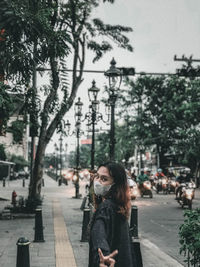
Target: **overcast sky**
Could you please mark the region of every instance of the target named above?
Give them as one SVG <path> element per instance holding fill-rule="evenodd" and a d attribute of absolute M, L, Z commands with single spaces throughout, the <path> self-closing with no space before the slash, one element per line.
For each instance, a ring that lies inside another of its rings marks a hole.
<path fill-rule="evenodd" d="M 180 55 L 184 54 L 189 55 L 193 54 L 196 57 L 200 58 L 200 1 L 198 0 L 144 0 L 117 0 L 114 5 L 107 4 L 104 8 L 99 8 L 99 12 L 97 12 L 97 16 L 104 18 L 105 22 L 117 24 L 117 23 L 129 26 L 133 28 L 133 32 L 129 36 L 134 49 L 132 54 L 117 50 L 109 54 L 116 56 L 116 59 L 120 65 L 130 65 L 135 67 L 137 71 L 174 71 L 176 64 L 173 60 L 174 54 Z"/>
<path fill-rule="evenodd" d="M 109 68 L 112 57 L 117 61 L 117 66 L 134 67 L 137 72 L 145 71 L 146 72 L 170 72 L 174 73 L 176 69 L 181 66 L 181 62 L 175 62 L 173 58 L 175 54 L 179 57 L 183 55 L 188 56 L 193 55 L 194 58 L 200 59 L 200 0 L 116 0 L 116 4 L 102 4 L 95 13 L 94 16 L 102 19 L 105 23 L 114 24 L 120 24 L 125 26 L 129 26 L 133 28 L 133 32 L 128 34 L 134 49 L 133 53 L 115 47 L 114 50 L 106 54 L 99 62 L 92 64 L 90 53 L 87 56 L 85 69 L 106 70 Z M 78 93 L 84 103 L 84 111 L 88 105 L 87 90 L 91 85 L 92 80 L 96 79 L 96 85 L 103 90 L 103 85 L 107 83 L 105 76 L 102 74 L 84 74 L 84 81 L 80 87 Z M 67 118 L 71 118 L 72 114 L 68 113 Z"/>
<path fill-rule="evenodd" d="M 108 70 L 112 56 L 117 62 L 117 66 L 131 67 L 135 67 L 136 72 L 175 72 L 176 68 L 182 64 L 173 60 L 175 53 L 179 58 L 183 55 L 188 56 L 193 55 L 194 58 L 200 59 L 200 0 L 116 0 L 116 4 L 102 4 L 95 13 L 95 16 L 101 18 L 105 23 L 116 24 L 120 24 L 125 26 L 129 26 L 133 28 L 133 32 L 128 34 L 128 36 L 134 49 L 132 53 L 128 51 L 114 47 L 114 50 L 106 54 L 99 62 L 92 64 L 90 54 L 87 55 L 87 59 L 85 69 Z M 107 82 L 103 74 L 84 74 L 85 80 L 81 86 L 79 92 L 79 96 L 84 98 L 86 90 L 90 85 L 93 77 L 101 88 Z"/>

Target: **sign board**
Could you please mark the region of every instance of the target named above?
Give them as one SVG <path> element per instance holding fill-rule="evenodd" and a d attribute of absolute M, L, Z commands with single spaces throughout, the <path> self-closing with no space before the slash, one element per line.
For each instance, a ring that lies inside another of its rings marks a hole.
<path fill-rule="evenodd" d="M 81 141 L 82 146 L 84 144 L 92 144 L 92 139 L 84 139 L 82 140 Z"/>

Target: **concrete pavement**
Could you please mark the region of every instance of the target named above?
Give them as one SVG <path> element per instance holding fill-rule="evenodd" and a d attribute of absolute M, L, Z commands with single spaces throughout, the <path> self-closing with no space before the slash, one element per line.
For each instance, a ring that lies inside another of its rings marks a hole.
<path fill-rule="evenodd" d="M 10 220 L 0 220 L 0 230 L 1 234 L 0 241 L 0 267 L 11 267 L 16 266 L 17 246 L 17 240 L 21 237 L 26 237 L 31 243 L 29 247 L 30 259 L 30 267 L 87 267 L 88 263 L 88 242 L 80 242 L 81 237 L 83 213 L 80 209 L 82 199 L 74 199 L 75 191 L 74 185 L 70 182 L 68 186 L 64 185 L 60 186 L 53 180 L 44 174 L 44 186 L 42 189 L 42 195 L 44 195 L 44 199 L 42 207 L 43 222 L 44 230 L 43 230 L 45 242 L 33 242 L 34 236 L 34 229 L 35 220 L 34 215 L 17 217 Z M 179 267 L 183 266 L 148 240 L 141 237 L 140 242 L 144 267 Z M 28 193 L 28 179 L 24 187 L 22 187 L 22 179 L 8 182 L 4 188 L 0 182 L 0 199 L 7 199 L 7 201 L 0 200 L 0 212 L 6 205 L 10 205 L 12 191 L 15 190 L 18 196 L 21 195 L 26 197 Z M 85 194 L 84 186 L 85 182 L 80 180 L 80 193 Z"/>

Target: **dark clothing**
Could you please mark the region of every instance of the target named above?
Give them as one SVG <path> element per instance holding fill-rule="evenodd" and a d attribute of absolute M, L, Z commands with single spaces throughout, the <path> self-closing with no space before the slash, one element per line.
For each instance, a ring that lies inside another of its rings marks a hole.
<path fill-rule="evenodd" d="M 149 177 L 145 174 L 140 174 L 136 179 L 136 183 L 137 181 L 140 185 L 144 183 L 144 182 L 149 180 Z"/>
<path fill-rule="evenodd" d="M 177 181 L 180 183 L 185 183 L 190 182 L 191 177 L 188 175 L 182 176 L 184 175 L 181 175 L 177 177 L 176 180 Z"/>
<path fill-rule="evenodd" d="M 189 183 L 191 179 L 191 175 L 187 174 L 188 175 L 182 175 L 182 174 L 176 178 L 176 181 L 180 183 L 180 184 L 176 190 L 176 197 L 177 199 L 181 198 L 182 192 L 182 184 L 185 183 Z"/>
<path fill-rule="evenodd" d="M 107 199 L 101 203 L 95 213 L 91 223 L 90 234 L 90 239 L 89 246 L 90 244 L 89 257 L 89 263 L 88 267 L 99 267 L 99 261 L 98 248 L 102 248 L 101 249 L 104 255 L 108 255 L 116 249 L 118 249 L 118 253 L 115 258 L 116 262 L 114 267 L 134 267 L 136 266 L 133 262 L 135 259 L 132 259 L 131 248 L 131 241 L 129 231 L 129 226 L 126 218 L 117 212 L 117 206 L 111 199 Z"/>

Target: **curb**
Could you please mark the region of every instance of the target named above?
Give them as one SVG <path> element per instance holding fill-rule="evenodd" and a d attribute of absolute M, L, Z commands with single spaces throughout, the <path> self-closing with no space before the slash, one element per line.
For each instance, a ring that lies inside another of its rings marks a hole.
<path fill-rule="evenodd" d="M 152 266 L 156 267 L 156 266 L 162 267 L 185 267 L 176 260 L 164 252 L 158 247 L 153 243 L 147 239 L 143 239 L 141 238 L 140 242 L 142 243 L 140 244 L 146 248 L 145 251 L 146 252 L 148 253 L 148 250 L 151 254 L 151 257 L 154 262 L 154 264 L 154 265 L 150 263 L 148 266 Z M 163 262 L 163 265 L 161 266 L 160 263 L 161 262 Z M 160 264 L 158 265 L 155 264 L 156 262 Z M 154 259 L 155 257 L 156 261 Z M 143 258 L 145 258 L 144 256 Z"/>

